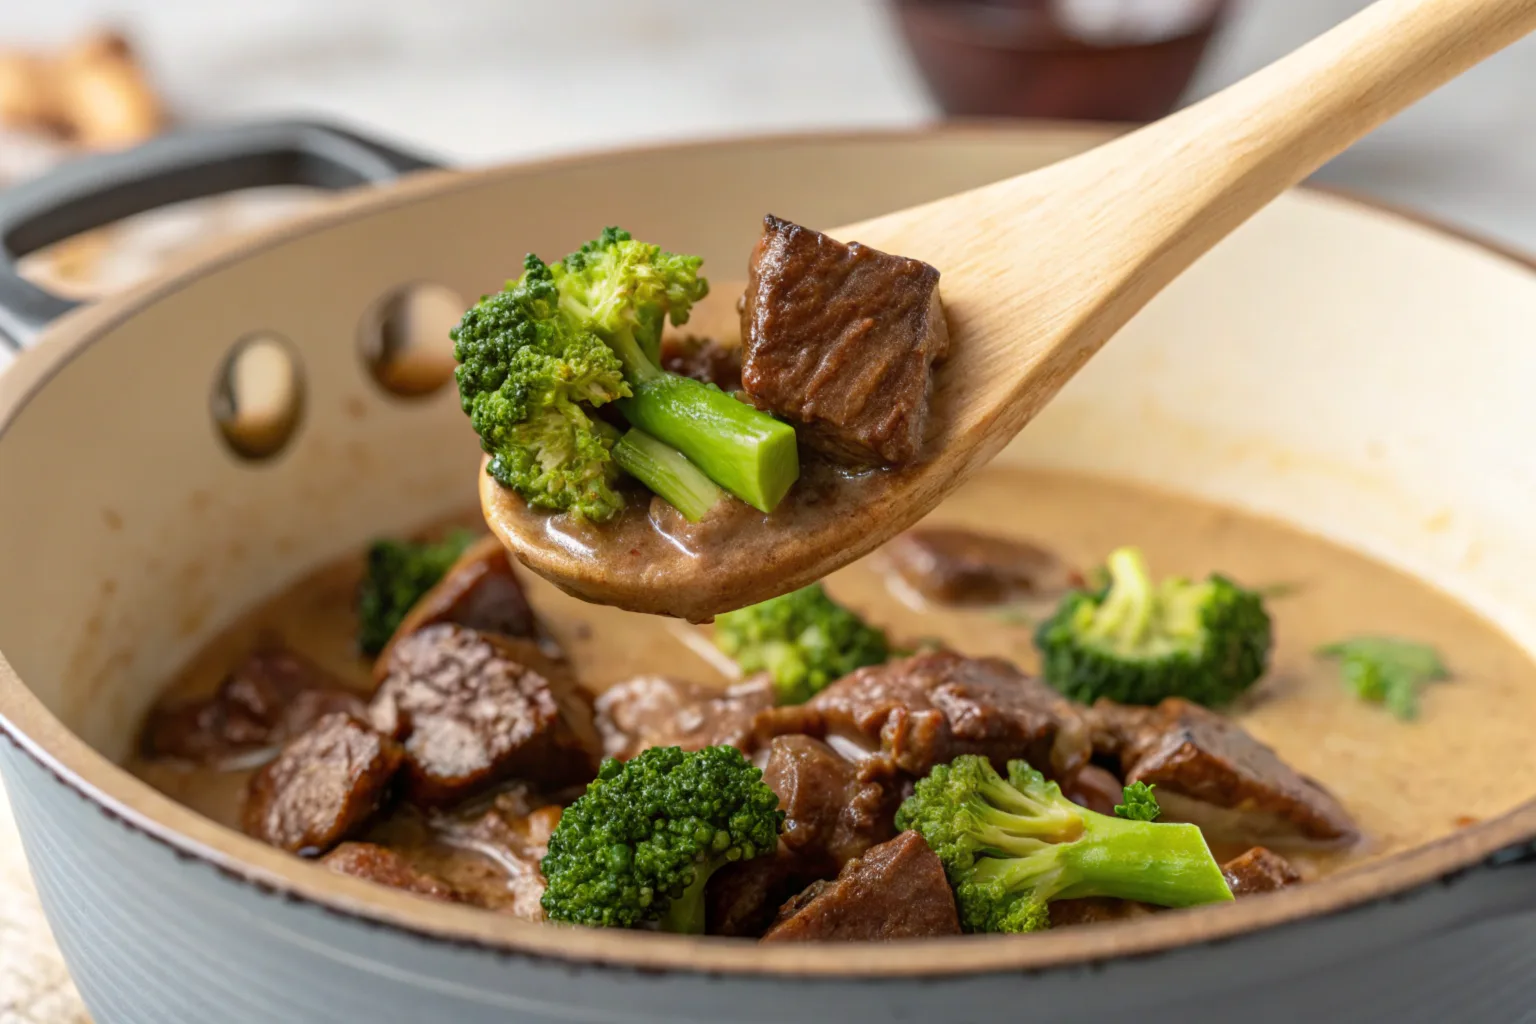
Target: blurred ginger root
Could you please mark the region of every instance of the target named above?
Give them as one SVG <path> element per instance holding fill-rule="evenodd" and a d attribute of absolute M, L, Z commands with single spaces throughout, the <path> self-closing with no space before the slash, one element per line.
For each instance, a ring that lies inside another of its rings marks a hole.
<path fill-rule="evenodd" d="M 167 122 L 166 112 L 125 37 L 114 31 L 97 31 L 55 53 L 0 52 L 0 125 L 56 135 L 86 149 L 109 149 L 133 144 L 159 133 Z"/>

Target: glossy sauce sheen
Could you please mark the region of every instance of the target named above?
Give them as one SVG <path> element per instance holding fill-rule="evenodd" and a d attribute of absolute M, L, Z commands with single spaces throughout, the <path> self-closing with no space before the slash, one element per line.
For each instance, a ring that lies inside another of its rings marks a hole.
<path fill-rule="evenodd" d="M 1307 874 L 1423 843 L 1506 810 L 1536 793 L 1536 759 L 1530 758 L 1527 724 L 1536 720 L 1536 666 L 1506 638 L 1469 611 L 1431 588 L 1346 550 L 1262 519 L 1136 487 L 1075 476 L 996 467 L 983 471 L 928 519 L 1036 540 L 1080 567 L 1089 567 L 1122 543 L 1142 546 L 1155 574 L 1204 575 L 1217 569 L 1250 586 L 1289 588 L 1268 602 L 1276 623 L 1277 647 L 1269 675 L 1234 712 L 1243 725 L 1297 769 L 1326 785 L 1353 815 L 1367 838 L 1359 850 L 1301 865 Z M 526 572 L 522 575 L 537 613 L 574 661 L 580 678 L 594 691 L 642 673 L 666 674 L 703 683 L 729 681 L 703 627 L 585 604 Z M 371 665 L 356 657 L 351 603 L 361 555 L 300 581 L 209 645 L 167 689 L 179 695 L 207 694 L 267 630 L 366 691 Z M 837 573 L 827 581 L 832 594 L 888 630 L 897 645 L 938 636 L 968 655 L 1001 655 L 1034 672 L 1031 610 L 915 609 L 891 592 L 877 554 Z M 1347 694 L 1332 666 L 1309 653 L 1321 643 L 1363 633 L 1397 635 L 1437 645 L 1455 678 L 1424 690 L 1420 719 L 1408 724 Z M 132 770 L 176 799 L 228 825 L 237 823 L 246 775 L 138 762 Z"/>

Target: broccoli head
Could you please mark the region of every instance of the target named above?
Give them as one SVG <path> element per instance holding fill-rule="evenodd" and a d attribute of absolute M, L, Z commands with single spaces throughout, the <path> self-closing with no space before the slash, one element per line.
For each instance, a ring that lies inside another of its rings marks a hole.
<path fill-rule="evenodd" d="M 887 661 L 890 651 L 886 635 L 831 598 L 819 583 L 716 617 L 714 639 L 720 649 L 735 660 L 744 673 L 769 672 L 780 704 L 801 704 L 834 681 L 858 668 Z"/>
<path fill-rule="evenodd" d="M 618 356 L 590 327 L 561 313 L 552 270 L 533 254 L 527 256 L 524 275 L 498 294 L 485 297 L 467 312 L 451 333 L 459 366 L 455 373 L 463 407 L 490 458 L 488 472 L 500 483 L 516 491 L 530 506 L 574 513 L 595 521 L 607 520 L 623 507 L 623 498 L 612 489 L 619 472 L 610 452 L 618 433 L 591 415 L 589 410 L 630 394 Z"/>
<path fill-rule="evenodd" d="M 367 550 L 364 576 L 357 591 L 358 647 L 367 655 L 376 655 L 383 649 L 410 608 L 443 577 L 449 568 L 476 537 L 470 530 L 456 530 L 440 541 L 429 542 L 389 539 L 375 540 Z"/>
<path fill-rule="evenodd" d="M 1407 721 L 1418 717 L 1418 691 L 1426 684 L 1447 679 L 1449 674 L 1437 651 L 1431 646 L 1389 637 L 1357 637 L 1321 647 L 1316 653 L 1320 656 L 1337 659 L 1345 682 L 1356 695 L 1366 701 L 1383 704 L 1398 718 Z"/>
<path fill-rule="evenodd" d="M 625 498 L 614 488 L 623 467 L 670 502 L 685 501 L 690 520 L 703 515 L 702 502 L 719 496 L 700 476 L 762 511 L 771 512 L 799 476 L 794 428 L 712 386 L 664 371 L 657 363 L 663 322 L 683 323 L 708 289 L 697 257 L 676 255 L 612 227 L 552 267 L 530 253 L 523 276 L 499 293 L 482 298 L 452 331 L 462 405 L 489 456 L 489 474 L 533 506 L 605 522 L 623 508 Z M 616 458 L 620 432 L 593 413 L 609 402 L 638 433 Z"/>
<path fill-rule="evenodd" d="M 698 934 L 704 930 L 704 887 L 711 874 L 724 865 L 774 852 L 783 816 L 776 793 L 762 781 L 762 774 L 735 747 L 717 746 L 687 753 L 676 747 L 653 747 L 626 762 L 607 758 L 585 793 L 564 811 L 541 865 L 548 884 L 541 903 L 549 919 L 592 926 L 627 927 L 654 920 L 666 931 Z"/>
<path fill-rule="evenodd" d="M 934 768 L 897 811 L 897 828 L 918 830 L 941 860 L 954 891 L 963 929 L 975 933 L 1019 933 L 1049 927 L 1048 903 L 1054 900 L 1098 896 L 1133 900 L 1169 907 L 1185 907 L 1233 899 L 1219 867 L 1197 826 L 1104 816 L 1076 805 L 1024 761 L 1009 761 L 1006 781 L 982 756 L 966 755 Z"/>
<path fill-rule="evenodd" d="M 608 226 L 597 240 L 585 244 L 552 268 L 561 304 L 579 320 L 590 323 L 608 338 L 617 339 L 620 350 L 632 341 L 650 364 L 660 364 L 660 342 L 664 321 L 670 318 L 674 326 L 688 322 L 692 305 L 708 295 L 708 281 L 699 276 L 701 257 L 672 254 L 655 245 L 634 240 L 628 231 Z"/>
<path fill-rule="evenodd" d="M 1139 550 L 1124 548 L 1112 552 L 1107 563 L 1108 583 L 1095 592 L 1077 590 L 1067 595 L 1034 635 L 1046 680 L 1063 694 L 1088 704 L 1101 697 L 1128 704 L 1153 705 L 1168 697 L 1181 697 L 1206 706 L 1225 705 L 1254 684 L 1265 672 L 1272 643 L 1272 624 L 1261 597 L 1218 574 L 1198 583 L 1176 577 L 1154 583 Z"/>
<path fill-rule="evenodd" d="M 1161 815 L 1160 806 L 1153 792 L 1155 785 L 1138 781 L 1123 787 L 1123 802 L 1114 806 L 1115 816 L 1129 820 L 1154 821 Z"/>

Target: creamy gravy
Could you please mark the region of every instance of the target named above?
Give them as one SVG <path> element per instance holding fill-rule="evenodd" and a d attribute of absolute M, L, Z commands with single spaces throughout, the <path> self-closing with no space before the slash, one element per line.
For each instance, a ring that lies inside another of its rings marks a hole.
<path fill-rule="evenodd" d="M 1142 546 L 1155 573 L 1200 576 L 1217 569 L 1250 586 L 1288 588 L 1268 602 L 1276 623 L 1277 645 L 1271 672 L 1234 713 L 1246 727 L 1302 772 L 1324 783 L 1354 816 L 1368 839 L 1350 860 L 1400 851 L 1499 813 L 1536 794 L 1536 760 L 1529 756 L 1528 722 L 1536 721 L 1536 666 L 1502 634 L 1441 593 L 1352 552 L 1263 519 L 1133 486 L 1062 474 L 991 467 L 951 496 L 928 520 L 1030 538 L 1085 568 L 1122 543 Z M 646 671 L 722 685 L 729 680 L 708 642 L 708 628 L 582 603 L 529 573 L 522 573 L 532 603 L 594 691 Z M 319 570 L 256 610 L 203 650 L 167 690 L 178 696 L 205 695 L 269 631 L 362 689 L 369 687 L 370 665 L 355 655 L 352 598 L 362 561 L 359 556 Z M 897 644 L 940 636 L 964 654 L 1010 657 L 1028 672 L 1037 668 L 1027 611 L 966 611 L 912 607 L 889 589 L 877 555 L 839 571 L 827 581 L 831 593 L 889 631 Z M 1360 633 L 1395 634 L 1438 646 L 1455 678 L 1424 690 L 1420 719 L 1407 724 L 1345 692 L 1333 666 L 1310 655 L 1318 644 Z M 131 769 L 164 792 L 226 825 L 237 821 L 246 775 L 135 762 Z"/>

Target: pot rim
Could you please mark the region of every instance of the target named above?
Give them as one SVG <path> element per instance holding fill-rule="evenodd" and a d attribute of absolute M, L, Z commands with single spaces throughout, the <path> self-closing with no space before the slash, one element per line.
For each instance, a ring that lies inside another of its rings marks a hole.
<path fill-rule="evenodd" d="M 180 858 L 215 870 L 267 898 L 296 902 L 365 926 L 387 928 L 426 942 L 468 946 L 510 957 L 656 974 L 941 978 L 990 973 L 1032 972 L 1219 944 L 1265 929 L 1343 913 L 1454 882 L 1498 862 L 1502 852 L 1536 841 L 1536 797 L 1509 811 L 1422 846 L 1314 883 L 1220 907 L 1168 912 L 1130 921 L 1031 936 L 982 936 L 873 944 L 770 944 L 539 924 L 469 908 L 429 902 L 301 861 L 203 817 L 168 798 L 89 747 L 41 704 L 0 654 L 0 735 L 79 798 L 130 831 L 152 838 Z M 601 149 L 474 170 L 425 172 L 383 189 L 360 190 L 282 223 L 219 244 L 211 254 L 187 255 L 152 279 L 66 316 L 44 333 L 33 352 L 0 376 L 0 436 L 56 373 L 99 338 L 160 299 L 231 263 L 340 223 L 533 169 L 551 169 L 630 154 L 922 138 L 960 139 L 1026 135 L 1103 141 L 1118 131 L 1101 125 L 981 121 L 902 128 L 760 134 Z M 1422 215 L 1338 189 L 1322 189 L 1337 202 L 1415 224 L 1421 229 L 1483 250 L 1536 274 L 1536 258 Z"/>

